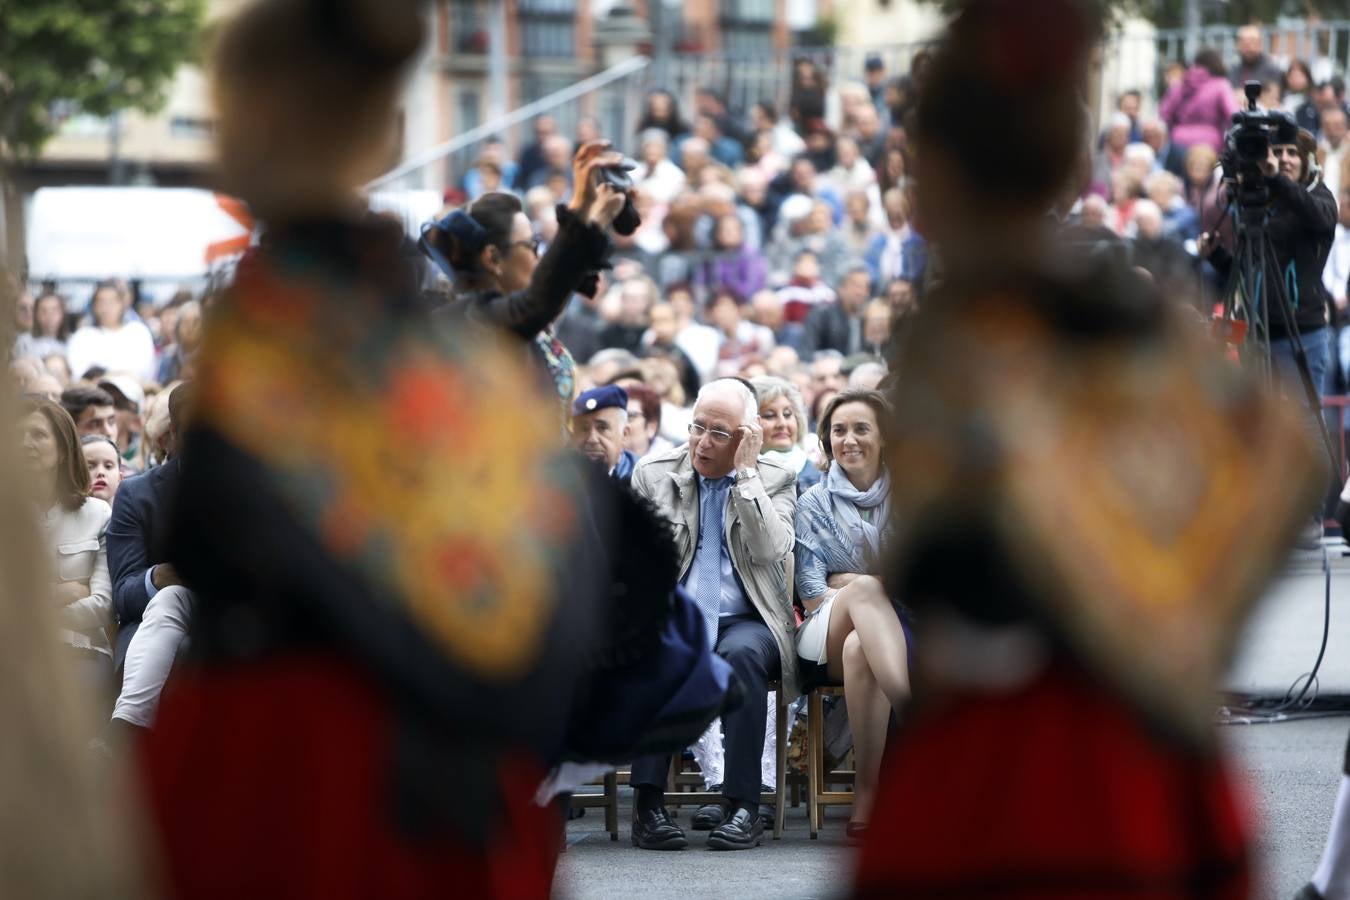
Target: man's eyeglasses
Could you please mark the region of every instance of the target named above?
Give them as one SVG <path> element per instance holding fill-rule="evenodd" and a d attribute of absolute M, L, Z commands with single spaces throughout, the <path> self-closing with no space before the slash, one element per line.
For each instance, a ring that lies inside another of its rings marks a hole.
<path fill-rule="evenodd" d="M 705 433 L 709 436 L 714 444 L 719 445 L 725 444 L 731 440 L 733 435 L 724 431 L 709 429 L 704 426 L 695 423 L 691 423 L 688 427 L 688 432 L 691 438 L 701 438 Z"/>
<path fill-rule="evenodd" d="M 528 248 L 537 259 L 539 255 L 542 242 L 537 236 L 530 239 L 512 242 L 507 246 L 511 247 L 520 246 Z"/>

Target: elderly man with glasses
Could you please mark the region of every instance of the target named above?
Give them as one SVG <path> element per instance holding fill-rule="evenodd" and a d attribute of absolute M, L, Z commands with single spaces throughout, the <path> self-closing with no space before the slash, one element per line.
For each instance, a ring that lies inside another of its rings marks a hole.
<path fill-rule="evenodd" d="M 785 569 L 794 542 L 795 472 L 759 457 L 763 439 L 754 392 L 740 379 L 718 379 L 703 387 L 694 406 L 689 442 L 673 451 L 641 460 L 634 472 L 631 485 L 637 494 L 650 500 L 672 525 L 681 567 L 681 580 L 703 614 L 714 650 L 732 665 L 745 695 L 741 706 L 723 716 L 725 759 L 723 794 L 727 808 L 726 819 L 709 835 L 708 847 L 721 850 L 749 849 L 759 844 L 764 829 L 759 817 L 761 755 L 764 747 L 768 681 L 779 678 L 788 698 L 798 694 L 793 641 L 794 621 Z M 643 849 L 676 850 L 688 843 L 662 804 L 671 758 L 643 757 L 633 762 L 631 782 L 636 792 L 632 844 Z"/>

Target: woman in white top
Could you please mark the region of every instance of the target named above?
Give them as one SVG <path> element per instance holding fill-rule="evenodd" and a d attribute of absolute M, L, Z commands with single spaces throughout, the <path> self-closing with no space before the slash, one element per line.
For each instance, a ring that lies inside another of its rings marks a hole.
<path fill-rule="evenodd" d="M 69 341 L 67 355 L 73 375 L 79 379 L 90 367 L 99 366 L 110 372 L 126 372 L 144 381 L 153 381 L 156 375 L 154 340 L 148 328 L 139 321 L 124 322 L 125 309 L 118 287 L 109 283 L 104 283 L 96 287 L 90 305 L 91 324 L 78 329 Z"/>
<path fill-rule="evenodd" d="M 20 334 L 16 342 L 15 357 L 26 357 L 43 360 L 54 354 L 64 357 L 67 351 L 67 342 L 71 331 L 66 313 L 65 302 L 59 295 L 50 292 L 42 295 L 35 301 L 33 309 L 33 322 L 31 330 Z"/>
<path fill-rule="evenodd" d="M 109 630 L 113 625 L 111 583 L 107 562 L 106 531 L 111 513 L 110 504 L 91 496 L 89 472 L 72 419 L 60 405 L 44 399 L 25 398 L 20 404 L 19 419 L 22 444 L 21 463 L 41 515 L 54 577 L 49 601 L 59 606 L 62 636 L 100 702 L 110 699 L 112 669 Z"/>

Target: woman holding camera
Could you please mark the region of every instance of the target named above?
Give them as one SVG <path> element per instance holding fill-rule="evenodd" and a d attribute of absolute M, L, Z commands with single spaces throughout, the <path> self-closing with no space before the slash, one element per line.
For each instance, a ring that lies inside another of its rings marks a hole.
<path fill-rule="evenodd" d="M 570 353 L 553 331 L 553 324 L 575 292 L 595 289 L 595 279 L 609 245 L 606 232 L 624 208 L 628 195 L 601 178 L 603 169 L 620 165 L 623 159 L 605 140 L 584 144 L 573 158 L 575 193 L 569 205 L 558 205 L 559 233 L 541 259 L 538 254 L 539 243 L 516 195 L 500 192 L 489 193 L 423 229 L 422 249 L 454 282 L 452 309 L 463 309 L 470 317 L 512 332 L 531 345 L 532 355 L 563 404 L 569 403 L 575 390 L 575 365 Z"/>

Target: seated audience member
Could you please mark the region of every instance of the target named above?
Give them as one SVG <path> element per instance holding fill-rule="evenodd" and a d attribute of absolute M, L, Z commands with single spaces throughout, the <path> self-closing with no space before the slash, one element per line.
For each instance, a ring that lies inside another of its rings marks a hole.
<path fill-rule="evenodd" d="M 69 364 L 64 353 L 53 353 L 42 357 L 42 365 L 46 372 L 56 378 L 63 390 L 71 386 L 72 374 Z"/>
<path fill-rule="evenodd" d="M 835 145 L 836 165 L 823 176 L 835 189 L 842 197 L 854 190 L 868 190 L 876 185 L 877 177 L 872 165 L 862 156 L 858 143 L 851 137 L 846 136 L 838 138 Z"/>
<path fill-rule="evenodd" d="M 767 328 L 746 320 L 742 316 L 741 304 L 736 295 L 727 290 L 719 290 L 713 294 L 708 307 L 708 320 L 717 329 L 720 339 L 718 367 L 722 374 L 731 374 L 739 371 L 748 359 L 765 355 L 772 350 L 774 344 L 772 332 Z"/>
<path fill-rule="evenodd" d="M 617 348 L 606 348 L 595 354 L 587 363 L 587 371 L 593 387 L 611 383 L 620 373 L 632 370 L 639 365 L 640 360 L 629 351 Z"/>
<path fill-rule="evenodd" d="M 847 835 L 861 838 L 870 819 L 891 714 L 901 712 L 910 695 L 906 636 L 901 620 L 876 576 L 889 532 L 889 479 L 881 457 L 884 445 L 880 428 L 889 410 L 881 394 L 874 391 L 846 391 L 833 398 L 822 415 L 818 436 L 829 468 L 823 481 L 803 493 L 796 510 L 796 592 L 807 616 L 797 630 L 797 649 L 804 678 L 810 683 L 843 682 L 853 735 L 856 760 L 855 801 Z"/>
<path fill-rule="evenodd" d="M 78 435 L 96 434 L 106 436 L 116 444 L 118 437 L 118 418 L 113 397 L 106 391 L 99 387 L 79 386 L 68 389 L 61 394 L 61 404 L 74 421 Z"/>
<path fill-rule="evenodd" d="M 73 372 L 83 373 L 93 366 L 100 366 L 109 371 L 129 372 L 139 379 L 150 380 L 156 376 L 154 339 L 146 325 L 137 319 L 126 320 L 127 304 L 116 285 L 105 281 L 95 288 L 89 307 L 91 323 L 77 330 L 68 342 L 68 356 Z"/>
<path fill-rule="evenodd" d="M 673 444 L 660 435 L 661 417 L 661 398 L 651 387 L 636 379 L 621 379 L 617 383 L 626 390 L 628 397 L 628 433 L 624 447 L 639 459 L 667 452 L 673 448 Z"/>
<path fill-rule="evenodd" d="M 796 495 L 796 474 L 760 456 L 764 438 L 753 393 L 740 381 L 724 379 L 706 384 L 695 403 L 688 444 L 666 454 L 639 462 L 632 480 L 634 492 L 655 504 L 661 516 L 674 526 L 682 580 L 703 615 L 711 644 L 731 665 L 745 694 L 742 704 L 722 717 L 725 752 L 724 794 L 728 815 L 712 832 L 707 846 L 722 850 L 750 849 L 760 844 L 764 827 L 759 816 L 761 773 L 769 681 L 780 677 L 786 696 L 798 696 L 791 622 L 793 618 L 785 589 L 783 569 L 793 543 L 792 520 Z M 633 845 L 643 849 L 682 849 L 688 842 L 663 805 L 663 797 L 671 763 L 668 755 L 635 759 L 630 780 L 636 792 L 632 830 Z"/>
<path fill-rule="evenodd" d="M 31 328 L 19 334 L 14 351 L 15 358 L 26 357 L 41 359 L 53 354 L 58 354 L 64 358 L 67 350 L 67 342 L 71 333 L 70 319 L 67 315 L 65 301 L 57 294 L 48 292 L 41 295 L 33 303 Z"/>
<path fill-rule="evenodd" d="M 798 495 L 821 480 L 822 474 L 808 453 L 807 446 L 810 435 L 807 425 L 804 403 L 799 389 L 786 379 L 765 374 L 751 380 L 759 407 L 759 420 L 764 432 L 764 456 L 796 473 Z"/>
<path fill-rule="evenodd" d="M 639 165 L 632 175 L 634 183 L 657 204 L 667 205 L 686 188 L 687 176 L 669 157 L 669 137 L 660 129 L 650 129 L 643 132 L 640 138 L 640 154 Z"/>
<path fill-rule="evenodd" d="M 160 695 L 178 651 L 185 638 L 194 599 L 167 555 L 173 498 L 181 475 L 177 442 L 185 427 L 192 395 L 190 385 L 180 384 L 168 395 L 169 427 L 159 443 L 166 462 L 121 483 L 108 531 L 109 563 L 113 581 L 113 599 L 119 628 L 114 662 L 123 671 L 122 688 L 112 716 L 113 731 L 151 727 Z"/>
<path fill-rule="evenodd" d="M 686 285 L 673 285 L 666 290 L 666 300 L 674 317 L 674 344 L 682 350 L 694 366 L 701 383 L 711 378 L 717 362 L 720 339 L 716 329 L 696 320 L 697 308 L 691 288 Z"/>
<path fill-rule="evenodd" d="M 841 232 L 833 225 L 833 212 L 830 204 L 822 200 L 811 202 L 806 214 L 790 221 L 786 237 L 777 240 L 769 250 L 768 257 L 771 271 L 777 274 L 794 271 L 794 263 L 806 252 L 814 253 L 820 270 L 820 277 L 828 284 L 835 284 L 857 259 Z M 784 204 L 792 214 L 797 215 L 795 197 Z"/>
<path fill-rule="evenodd" d="M 835 350 L 847 356 L 864 350 L 863 329 L 863 311 L 870 298 L 871 277 L 865 267 L 858 266 L 846 273 L 838 285 L 838 302 L 817 306 L 805 320 L 801 352 L 807 356 L 826 349 Z"/>
<path fill-rule="evenodd" d="M 657 296 L 656 284 L 643 274 L 626 280 L 618 287 L 619 301 L 619 311 L 617 319 L 603 329 L 598 337 L 601 348 L 621 349 L 635 355 L 642 350 L 642 340 L 651 323 L 650 313 Z"/>
<path fill-rule="evenodd" d="M 1156 204 L 1148 200 L 1141 200 L 1135 205 L 1134 220 L 1136 235 L 1133 241 L 1134 264 L 1149 273 L 1160 291 L 1169 298 L 1184 302 L 1196 302 L 1198 298 L 1197 270 L 1195 261 L 1182 247 L 1179 239 L 1165 236 L 1162 214 Z"/>
<path fill-rule="evenodd" d="M 795 357 L 801 341 L 802 327 L 800 323 L 790 323 L 786 321 L 784 302 L 776 292 L 766 289 L 756 293 L 750 298 L 749 317 L 751 321 L 768 329 L 773 335 L 775 348 L 785 346 L 792 350 Z"/>
<path fill-rule="evenodd" d="M 124 463 L 137 470 L 141 469 L 140 458 L 140 446 L 142 434 L 142 422 L 140 414 L 145 402 L 145 391 L 135 379 L 127 375 L 109 375 L 100 380 L 98 387 L 106 392 L 113 400 L 117 423 L 116 441 Z"/>
<path fill-rule="evenodd" d="M 115 443 L 104 435 L 83 435 L 80 440 L 81 448 L 89 474 L 91 486 L 89 495 L 112 505 L 122 479 L 119 453 Z"/>
<path fill-rule="evenodd" d="M 887 366 L 883 363 L 870 361 L 859 364 L 850 372 L 847 383 L 847 390 L 851 392 L 861 390 L 865 391 L 876 390 L 888 373 Z"/>
<path fill-rule="evenodd" d="M 1170 140 L 1167 125 L 1158 117 L 1151 117 L 1143 120 L 1140 126 L 1141 140 L 1153 150 L 1157 167 L 1180 177 L 1184 176 L 1186 149 Z"/>
<path fill-rule="evenodd" d="M 833 303 L 836 298 L 835 291 L 822 280 L 819 260 L 813 252 L 804 252 L 795 259 L 789 283 L 778 289 L 777 294 L 783 304 L 785 321 L 795 324 L 802 323 L 813 309 Z"/>
<path fill-rule="evenodd" d="M 191 378 L 202 336 L 202 307 L 198 301 L 188 301 L 179 308 L 172 330 L 173 343 L 165 348 L 158 371 L 158 381 L 162 384 Z"/>
<path fill-rule="evenodd" d="M 106 536 L 110 514 L 109 504 L 90 495 L 90 477 L 73 420 L 62 406 L 40 398 L 24 398 L 19 402 L 18 419 L 25 483 L 37 508 L 53 563 L 52 601 L 60 611 L 61 634 L 70 651 L 72 669 L 78 671 L 83 689 L 102 708 L 111 695 L 112 677 L 111 648 L 107 633 L 113 622 Z"/>
<path fill-rule="evenodd" d="M 607 385 L 582 392 L 572 403 L 572 439 L 574 447 L 590 460 L 602 464 L 610 476 L 626 484 L 630 482 L 637 455 L 625 448 L 629 431 L 628 411 L 629 397 L 624 389 L 616 385 Z"/>
<path fill-rule="evenodd" d="M 690 354 L 686 348 L 690 342 L 681 345 L 676 315 L 673 307 L 667 303 L 658 303 L 651 309 L 650 322 L 651 326 L 643 336 L 643 353 L 645 357 L 659 356 L 671 360 L 677 367 L 682 388 L 687 396 L 695 395 L 703 379 Z M 705 329 L 717 338 L 717 331 L 698 324 L 699 331 Z M 712 365 L 716 367 L 716 356 Z"/>
<path fill-rule="evenodd" d="M 765 286 L 767 279 L 767 270 L 764 258 L 759 251 L 749 246 L 744 239 L 744 224 L 739 216 L 734 213 L 728 213 L 717 220 L 714 236 L 713 253 L 699 270 L 699 284 L 715 289 L 726 288 L 732 290 L 740 297 L 750 297 Z"/>
<path fill-rule="evenodd" d="M 1145 190 L 1148 198 L 1158 206 L 1163 218 L 1163 233 L 1166 238 L 1184 241 L 1197 238 L 1200 232 L 1198 213 L 1187 205 L 1181 195 L 1182 183 L 1180 178 L 1167 171 L 1156 171 L 1145 180 Z"/>
<path fill-rule="evenodd" d="M 782 377 L 786 377 L 793 371 L 800 367 L 800 356 L 793 347 L 780 344 L 769 354 L 765 361 L 766 374 Z"/>
<path fill-rule="evenodd" d="M 28 380 L 24 393 L 43 398 L 59 404 L 63 390 L 58 380 L 51 375 L 44 372 Z"/>
<path fill-rule="evenodd" d="M 836 350 L 822 350 L 811 356 L 810 369 L 811 384 L 813 395 L 817 396 L 826 391 L 836 393 L 845 389 L 846 377 L 842 371 L 844 356 Z"/>
<path fill-rule="evenodd" d="M 917 313 L 919 308 L 918 297 L 913 283 L 906 279 L 894 279 L 886 285 L 884 298 L 891 308 L 894 319 L 905 319 Z"/>
<path fill-rule="evenodd" d="M 852 255 L 864 259 L 875 239 L 880 235 L 883 220 L 874 209 L 872 201 L 865 190 L 852 190 L 845 197 L 845 216 L 841 226 L 841 231 Z"/>
<path fill-rule="evenodd" d="M 893 323 L 897 317 L 890 301 L 884 298 L 878 298 L 867 303 L 864 307 L 862 315 L 863 321 L 862 352 L 874 357 L 883 359 L 890 358 Z"/>
<path fill-rule="evenodd" d="M 885 214 L 885 224 L 880 233 L 873 238 L 865 251 L 864 260 L 874 283 L 883 284 L 895 278 L 907 278 L 913 280 L 921 278 L 926 260 L 926 246 L 922 237 L 915 233 L 909 223 L 909 202 L 902 190 L 894 188 L 883 194 L 882 203 Z"/>

